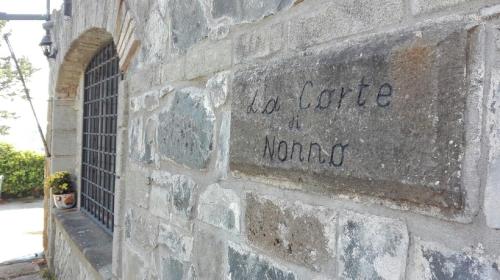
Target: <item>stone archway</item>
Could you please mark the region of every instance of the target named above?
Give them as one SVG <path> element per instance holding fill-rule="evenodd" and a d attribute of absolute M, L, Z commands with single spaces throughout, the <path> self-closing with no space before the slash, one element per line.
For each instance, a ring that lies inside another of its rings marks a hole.
<path fill-rule="evenodd" d="M 138 51 L 140 44 L 136 31 L 135 19 L 124 0 L 109 1 L 91 0 L 81 0 L 78 8 L 73 6 L 73 17 L 69 20 L 65 19 L 60 12 L 56 12 L 53 17 L 54 21 L 53 40 L 60 50 L 57 59 L 51 63 L 51 89 L 48 114 L 47 136 L 52 156 L 47 162 L 46 173 L 52 173 L 58 171 L 69 171 L 77 176 L 79 176 L 81 122 L 81 110 L 79 92 L 81 88 L 82 78 L 88 63 L 101 48 L 112 41 L 115 45 L 120 59 L 120 71 L 125 72 Z M 49 206 L 48 195 L 45 195 L 45 216 L 44 247 L 50 264 L 54 250 L 54 225 L 49 212 Z M 85 11 L 84 7 L 93 9 L 97 12 L 92 18 L 79 15 L 80 11 Z M 73 30 L 73 36 L 66 36 L 69 30 Z"/>

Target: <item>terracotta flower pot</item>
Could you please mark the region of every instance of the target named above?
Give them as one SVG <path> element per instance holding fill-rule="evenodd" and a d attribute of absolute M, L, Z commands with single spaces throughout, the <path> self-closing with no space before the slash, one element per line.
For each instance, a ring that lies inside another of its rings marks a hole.
<path fill-rule="evenodd" d="M 61 209 L 68 209 L 74 207 L 76 201 L 75 199 L 75 195 L 74 193 L 70 193 L 68 194 L 61 194 L 59 195 L 53 194 L 54 201 L 56 208 Z"/>

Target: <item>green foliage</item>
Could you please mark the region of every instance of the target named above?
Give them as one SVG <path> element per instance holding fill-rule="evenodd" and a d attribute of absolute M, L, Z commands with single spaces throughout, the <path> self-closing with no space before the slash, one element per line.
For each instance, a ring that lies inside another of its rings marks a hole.
<path fill-rule="evenodd" d="M 57 280 L 55 276 L 46 268 L 41 271 L 42 278 L 45 280 Z"/>
<path fill-rule="evenodd" d="M 73 192 L 72 186 L 71 175 L 67 172 L 56 172 L 47 178 L 46 181 L 47 186 L 52 189 L 52 193 L 57 195 L 61 194 L 65 194 Z"/>
<path fill-rule="evenodd" d="M 13 60 L 8 56 L 6 57 L 0 57 L 0 102 L 5 102 L 5 99 L 11 99 L 20 95 L 23 96 L 23 88 Z M 27 83 L 32 74 L 38 69 L 34 69 L 29 61 L 25 56 L 18 59 L 20 67 L 26 81 Z M 13 113 L 8 111 L 0 110 L 0 131 L 0 135 L 8 134 L 9 127 L 1 122 L 3 120 L 14 118 L 17 116 Z M 5 27 L 6 21 L 0 21 L 0 35 L 3 35 L 0 39 L 0 48 L 8 48 L 4 46 L 3 33 L 2 29 Z"/>
<path fill-rule="evenodd" d="M 27 151 L 16 151 L 13 146 L 5 143 L 0 143 L 0 175 L 4 176 L 2 187 L 2 193 L 14 197 L 21 197 L 31 195 L 40 196 L 43 192 L 44 162 L 44 156 L 35 152 Z"/>

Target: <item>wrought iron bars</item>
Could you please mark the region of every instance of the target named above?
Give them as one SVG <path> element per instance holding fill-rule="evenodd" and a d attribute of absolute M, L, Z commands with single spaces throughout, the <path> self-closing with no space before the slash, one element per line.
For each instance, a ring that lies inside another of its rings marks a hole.
<path fill-rule="evenodd" d="M 119 60 L 113 43 L 111 42 L 97 53 L 88 66 L 85 73 L 84 86 L 83 119 L 82 157 L 81 178 L 81 209 L 101 225 L 109 233 L 113 233 L 115 180 L 117 119 L 117 105 L 118 85 L 120 77 Z"/>

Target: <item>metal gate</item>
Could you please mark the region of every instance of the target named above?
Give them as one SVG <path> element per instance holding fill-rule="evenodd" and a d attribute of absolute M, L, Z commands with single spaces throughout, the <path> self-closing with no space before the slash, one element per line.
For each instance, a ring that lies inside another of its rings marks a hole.
<path fill-rule="evenodd" d="M 113 233 L 115 180 L 117 119 L 117 105 L 118 83 L 120 78 L 119 61 L 113 42 L 100 50 L 92 60 L 86 69 L 84 81 L 83 121 L 82 157 L 81 180 L 81 209 L 97 222 L 109 233 Z"/>

